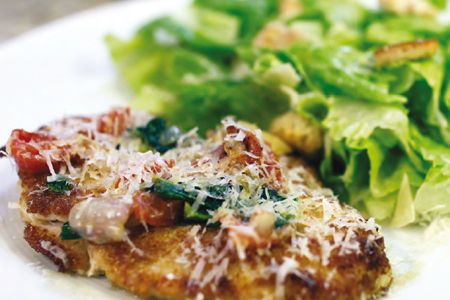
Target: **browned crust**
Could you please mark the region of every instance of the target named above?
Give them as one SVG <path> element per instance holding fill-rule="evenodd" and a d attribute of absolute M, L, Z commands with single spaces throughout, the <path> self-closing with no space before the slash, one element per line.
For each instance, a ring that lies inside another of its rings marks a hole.
<path fill-rule="evenodd" d="M 415 60 L 430 57 L 435 54 L 439 47 L 438 41 L 434 40 L 419 40 L 415 41 L 406 42 L 390 45 L 385 46 L 376 50 L 375 53 L 375 65 L 380 66 L 387 65 L 408 60 Z"/>
<path fill-rule="evenodd" d="M 85 274 L 89 270 L 90 264 L 87 248 L 88 243 L 83 240 L 63 241 L 59 239 L 58 232 L 52 232 L 41 226 L 36 226 L 29 224 L 27 224 L 24 230 L 24 238 L 28 243 L 36 252 L 41 253 L 46 256 L 56 264 L 61 272 L 72 272 L 81 274 Z M 48 242 L 51 247 L 58 247 L 65 256 L 64 260 L 53 253 L 48 248 L 43 246 L 42 242 Z"/>
<path fill-rule="evenodd" d="M 66 220 L 72 207 L 77 203 L 82 200 L 79 196 L 81 195 L 80 191 L 75 189 L 69 192 L 71 194 L 57 193 L 45 188 L 47 185 L 47 175 L 41 175 L 19 174 L 21 181 L 22 190 L 21 197 L 21 204 L 23 204 L 27 213 L 34 214 L 39 218 L 48 219 Z"/>
<path fill-rule="evenodd" d="M 144 298 L 153 297 L 162 297 L 168 299 L 183 299 L 194 296 L 200 291 L 207 299 L 218 298 L 225 299 L 260 299 L 266 296 L 275 297 L 275 275 L 264 277 L 264 270 L 269 267 L 272 259 L 282 262 L 283 257 L 287 254 L 288 243 L 282 242 L 273 246 L 269 255 L 261 256 L 249 251 L 247 260 L 240 262 L 235 255 L 230 256 L 230 263 L 227 276 L 221 279 L 215 293 L 208 286 L 202 289 L 188 281 L 193 267 L 186 267 L 175 262 L 182 252 L 183 242 L 190 227 L 176 227 L 149 231 L 132 238 L 133 243 L 146 254 L 142 257 L 132 251 L 128 243 L 119 243 L 104 245 L 92 245 L 89 249 L 96 266 L 103 270 L 112 283 Z M 332 253 L 329 265 L 324 266 L 319 262 L 314 262 L 302 256 L 295 257 L 299 264 L 302 276 L 289 275 L 285 283 L 286 299 L 359 299 L 363 293 L 368 296 L 382 293 L 390 284 L 390 267 L 384 251 L 383 238 L 369 243 L 366 233 L 361 233 L 358 239 L 360 243 L 360 253 L 340 256 L 337 249 Z M 214 230 L 209 230 L 202 239 L 202 245 L 209 245 L 213 237 L 218 233 Z M 336 269 L 335 277 L 327 281 L 327 276 Z M 383 275 L 387 277 L 384 282 L 378 281 Z M 313 251 L 319 251 L 319 246 L 313 247 Z"/>
<path fill-rule="evenodd" d="M 132 238 L 133 242 L 140 249 L 144 251 L 144 256 L 140 256 L 136 252 L 132 252 L 130 246 L 126 243 L 115 243 L 104 245 L 92 245 L 90 249 L 91 257 L 96 266 L 103 270 L 107 278 L 114 284 L 142 297 L 147 297 L 151 295 L 155 297 L 162 297 L 170 299 L 183 299 L 184 291 L 187 284 L 186 276 L 181 280 L 172 281 L 167 279 L 167 273 L 180 274 L 184 273 L 183 268 L 174 262 L 179 254 L 179 250 L 178 246 L 182 244 L 189 228 L 177 227 L 179 228 L 163 228 L 145 233 Z"/>

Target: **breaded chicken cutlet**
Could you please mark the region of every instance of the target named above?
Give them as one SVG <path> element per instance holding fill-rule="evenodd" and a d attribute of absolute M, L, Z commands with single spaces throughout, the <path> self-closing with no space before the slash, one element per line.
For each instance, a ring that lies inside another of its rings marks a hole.
<path fill-rule="evenodd" d="M 115 285 L 143 298 L 182 299 L 349 299 L 374 298 L 385 293 L 391 282 L 391 269 L 385 253 L 383 237 L 373 219 L 365 220 L 355 209 L 340 204 L 331 191 L 322 187 L 311 170 L 300 159 L 283 155 L 278 156 L 264 139 L 261 130 L 251 128 L 230 118 L 224 120 L 220 129 L 210 133 L 207 139 L 200 138 L 194 130 L 186 133 L 160 119 L 126 109 L 115 109 L 101 116 L 67 118 L 34 131 L 14 130 L 7 146 L 7 153 L 16 161 L 22 188 L 20 202 L 21 214 L 26 225 L 24 237 L 33 249 L 47 256 L 64 272 L 72 272 L 88 276 L 104 275 Z"/>

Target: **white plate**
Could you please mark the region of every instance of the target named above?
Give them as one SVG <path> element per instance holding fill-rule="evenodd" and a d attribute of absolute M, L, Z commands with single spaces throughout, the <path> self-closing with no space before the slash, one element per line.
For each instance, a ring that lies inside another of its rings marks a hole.
<path fill-rule="evenodd" d="M 0 46 L 0 142 L 6 140 L 12 129 L 21 127 L 31 130 L 43 123 L 68 114 L 88 114 L 108 109 L 112 105 L 123 104 L 132 96 L 118 81 L 102 40 L 106 33 L 113 32 L 121 36 L 129 36 L 137 26 L 151 18 L 183 8 L 189 2 L 181 0 L 154 0 L 150 1 L 131 1 L 106 6 L 70 17 L 44 26 Z M 13 168 L 7 160 L 1 159 L 0 167 L 0 299 L 7 299 L 94 299 L 130 299 L 134 297 L 114 288 L 104 279 L 85 278 L 56 273 L 55 268 L 47 259 L 33 251 L 22 239 L 22 226 L 17 209 L 8 207 L 18 199 L 17 177 Z M 450 294 L 450 236 L 446 230 L 450 222 L 444 220 L 435 226 L 438 236 L 430 230 L 425 234 L 423 229 L 385 230 L 389 256 L 393 264 L 396 280 L 389 299 L 421 299 L 428 297 L 435 299 L 448 299 Z"/>

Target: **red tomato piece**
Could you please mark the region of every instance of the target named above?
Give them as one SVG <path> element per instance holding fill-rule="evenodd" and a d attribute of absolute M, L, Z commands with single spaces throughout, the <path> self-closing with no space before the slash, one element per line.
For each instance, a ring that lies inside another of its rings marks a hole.
<path fill-rule="evenodd" d="M 41 152 L 41 150 L 54 150 L 51 156 L 51 160 L 53 167 L 57 170 L 60 166 L 62 162 L 61 158 L 64 150 L 54 144 L 55 137 L 42 132 L 30 132 L 20 129 L 16 129 L 11 134 L 8 146 L 10 154 L 14 159 L 18 167 L 19 171 L 23 172 L 36 174 L 49 172 L 49 170 L 45 156 Z"/>
<path fill-rule="evenodd" d="M 141 221 L 153 226 L 158 227 L 174 225 L 182 218 L 183 214 L 184 203 L 183 201 L 167 199 L 161 197 L 155 194 L 147 192 L 137 192 L 133 197 L 133 211 L 136 218 Z"/>

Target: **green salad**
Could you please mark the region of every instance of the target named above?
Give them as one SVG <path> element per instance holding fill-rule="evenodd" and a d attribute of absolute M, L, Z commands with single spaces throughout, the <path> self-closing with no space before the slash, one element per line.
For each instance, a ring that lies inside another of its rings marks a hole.
<path fill-rule="evenodd" d="M 334 190 L 341 200 L 382 221 L 397 226 L 428 221 L 436 217 L 450 215 L 450 25 L 438 20 L 440 10 L 445 8 L 445 1 L 381 0 L 377 8 L 368 8 L 356 0 L 195 0 L 189 8 L 178 14 L 158 18 L 142 26 L 130 40 L 123 40 L 113 35 L 106 36 L 106 42 L 119 72 L 136 94 L 132 105 L 168 119 L 185 131 L 196 126 L 201 134 L 216 126 L 223 117 L 232 115 L 269 130 L 279 118 L 288 115 L 307 127 L 299 129 L 301 133 L 284 135 L 295 139 L 309 133 L 321 137 L 320 145 L 311 149 L 297 149 L 317 164 L 323 182 Z M 294 145 L 300 141 L 288 141 Z"/>

